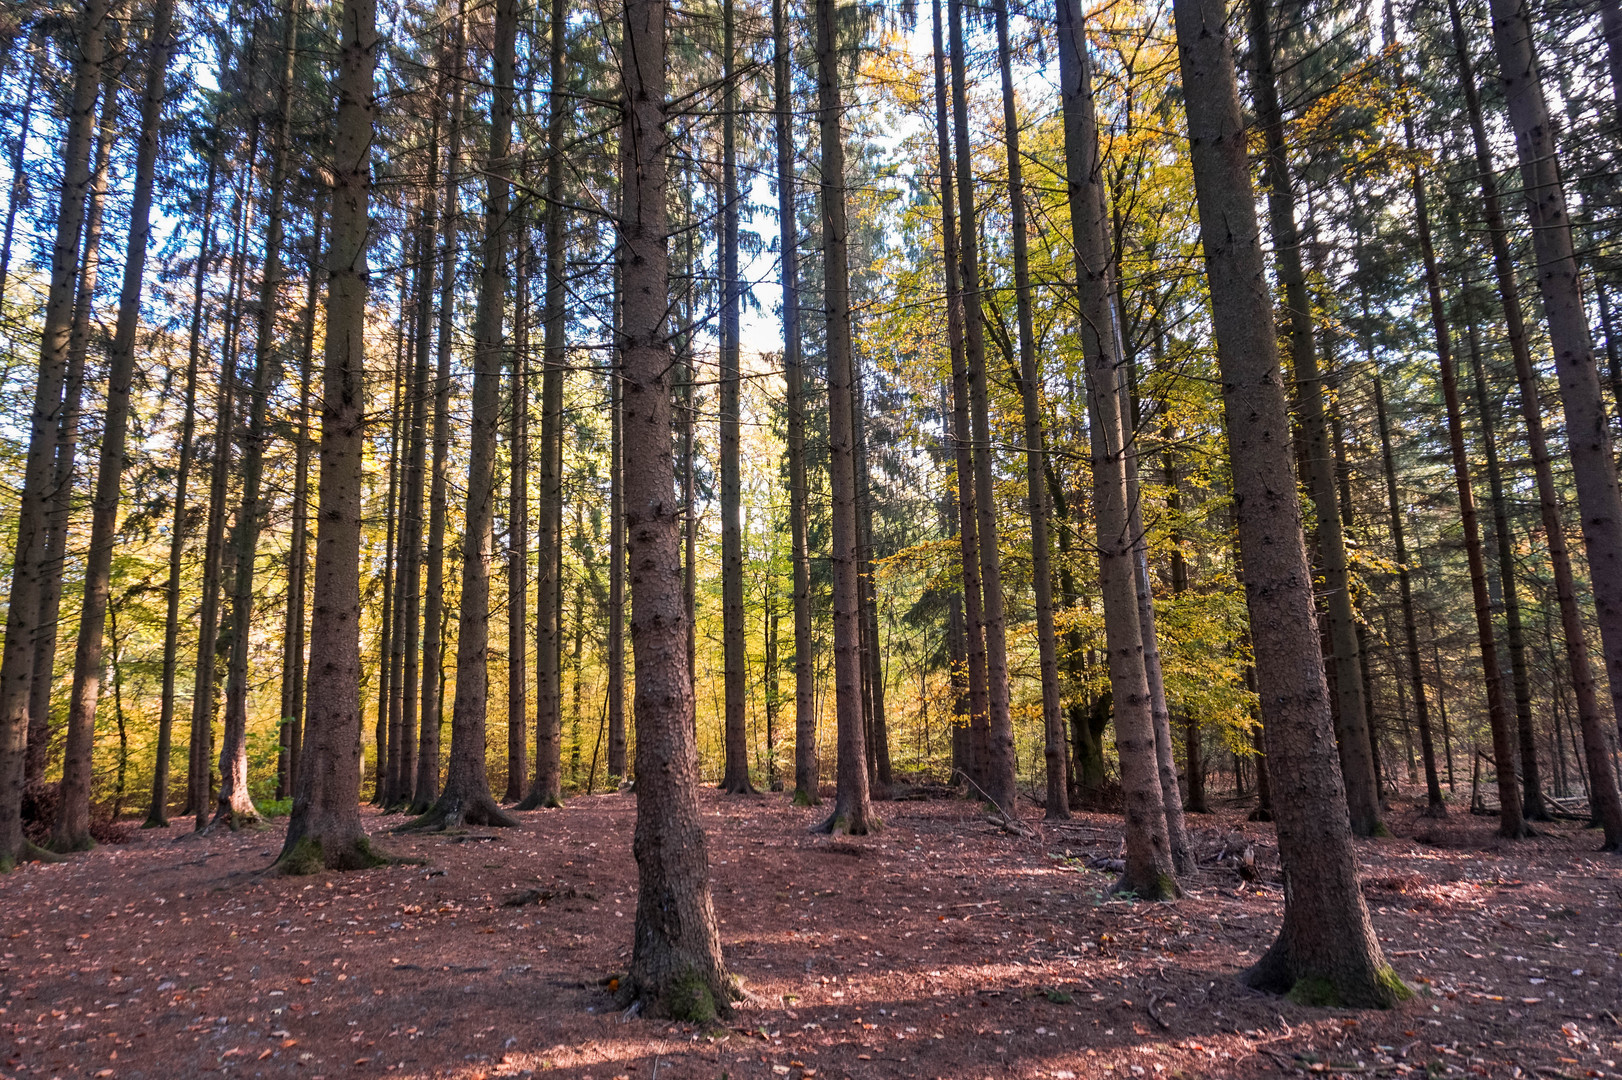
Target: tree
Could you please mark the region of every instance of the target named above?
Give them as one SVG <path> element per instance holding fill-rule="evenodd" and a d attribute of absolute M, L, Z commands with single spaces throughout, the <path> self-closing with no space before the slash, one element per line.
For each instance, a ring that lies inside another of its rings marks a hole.
<path fill-rule="evenodd" d="M 294 801 L 278 866 L 286 873 L 363 869 L 382 861 L 371 848 L 359 817 L 361 713 L 359 639 L 363 456 L 365 413 L 365 321 L 376 54 L 375 0 L 343 0 L 337 82 L 338 101 L 333 144 L 334 162 L 323 379 L 317 535 L 310 642 L 309 708 L 306 720 L 305 761 L 296 778 Z"/>
<path fill-rule="evenodd" d="M 499 0 L 495 10 L 489 141 L 486 162 L 485 227 L 474 330 L 474 372 L 460 599 L 451 746 L 445 783 L 434 806 L 402 828 L 455 828 L 467 824 L 513 827 L 519 823 L 498 805 L 490 792 L 486 764 L 486 739 L 490 581 L 494 508 L 496 431 L 499 424 L 501 358 L 506 291 L 511 173 L 511 137 L 514 100 L 513 76 L 518 16 L 516 0 Z"/>
<path fill-rule="evenodd" d="M 623 337 L 615 344 L 622 357 L 625 418 L 625 484 L 635 683 L 637 810 L 632 848 L 638 865 L 638 896 L 631 967 L 620 991 L 625 1001 L 640 1001 L 645 1011 L 702 1023 L 728 1011 L 737 992 L 722 960 L 718 926 L 710 894 L 707 847 L 694 790 L 699 770 L 692 726 L 693 694 L 686 661 L 687 623 L 681 590 L 671 438 L 671 349 L 666 327 L 669 289 L 666 169 L 666 0 L 626 0 L 620 65 L 625 156 L 618 230 L 624 273 Z"/>
<path fill-rule="evenodd" d="M 1023 173 L 1017 104 L 1014 92 L 1006 0 L 997 0 L 994 6 L 1003 102 L 1019 344 L 1019 367 L 1026 456 L 1027 508 L 1030 521 L 1032 574 L 1039 660 L 1047 786 L 1045 816 L 1048 820 L 1068 820 L 1065 732 L 1060 695 L 1052 589 L 1051 559 L 1044 465 L 1041 401 L 1042 383 L 1037 363 Z"/>
<path fill-rule="evenodd" d="M 1352 831 L 1360 837 L 1384 834 L 1358 661 L 1358 644 L 1346 550 L 1310 304 L 1302 258 L 1290 164 L 1283 136 L 1284 120 L 1276 83 L 1268 0 L 1249 0 L 1251 50 L 1256 62 L 1256 106 L 1267 146 L 1264 171 L 1268 188 L 1269 223 L 1274 243 L 1275 269 L 1284 288 L 1303 450 L 1316 512 L 1315 523 L 1333 651 L 1336 734 Z"/>
<path fill-rule="evenodd" d="M 55 455 L 55 436 L 65 377 L 86 194 L 90 184 L 91 127 L 105 58 L 110 6 L 108 0 L 87 0 L 75 31 L 78 45 L 73 90 L 62 147 L 63 172 L 52 252 L 51 271 L 44 318 L 17 525 L 4 646 L 0 656 L 0 869 L 38 853 L 23 835 L 21 815 L 29 721 L 28 702 L 33 677 L 39 603 L 45 573 L 45 518 Z"/>
<path fill-rule="evenodd" d="M 774 112 L 777 158 L 777 182 L 784 352 L 785 403 L 790 501 L 791 556 L 793 581 L 795 704 L 795 804 L 812 806 L 820 801 L 820 779 L 817 753 L 813 642 L 808 541 L 804 384 L 800 313 L 799 249 L 796 192 L 791 42 L 786 0 L 773 0 L 774 84 Z"/>
<path fill-rule="evenodd" d="M 1543 91 L 1528 11 L 1523 0 L 1491 0 L 1493 35 L 1510 122 L 1515 133 L 1522 182 L 1538 269 L 1537 275 L 1567 426 L 1569 451 L 1612 696 L 1622 731 L 1622 493 L 1619 489 L 1607 407 L 1602 396 L 1551 121 Z M 1596 717 L 1582 725 L 1591 786 L 1604 812 L 1607 848 L 1622 846 L 1622 801 L 1616 797 L 1615 781 Z"/>
<path fill-rule="evenodd" d="M 737 74 L 735 70 L 735 0 L 722 0 L 722 180 L 719 195 L 723 225 L 721 238 L 720 389 L 719 449 L 723 611 L 725 771 L 719 787 L 731 794 L 753 794 L 748 765 L 742 535 L 740 413 L 740 323 L 742 286 L 738 277 L 739 205 L 736 154 Z"/>
<path fill-rule="evenodd" d="M 1178 895 L 1160 780 L 1136 584 L 1136 554 L 1129 500 L 1126 456 L 1129 452 L 1119 384 L 1118 334 L 1112 302 L 1112 271 L 1101 161 L 1084 19 L 1077 0 L 1059 0 L 1059 51 L 1064 117 L 1065 176 L 1074 246 L 1080 333 L 1085 360 L 1092 433 L 1092 466 L 1100 587 L 1104 604 L 1106 644 L 1126 812 L 1127 857 L 1124 872 L 1114 888 L 1149 900 L 1171 899 Z"/>
<path fill-rule="evenodd" d="M 1300 507 L 1290 456 L 1289 414 L 1247 158 L 1245 136 L 1223 0 L 1175 0 L 1174 13 L 1191 158 L 1223 390 L 1238 531 L 1257 680 L 1268 689 L 1261 699 L 1269 769 L 1279 789 L 1273 792 L 1281 861 L 1288 881 L 1283 925 L 1273 946 L 1243 977 L 1256 988 L 1296 994 L 1304 1000 L 1359 1006 L 1389 1006 L 1411 994 L 1386 964 L 1357 880 L 1349 820 L 1340 811 L 1346 795 L 1333 746 L 1333 724 L 1320 649 Z"/>
<path fill-rule="evenodd" d="M 862 616 L 858 586 L 857 489 L 854 411 L 856 407 L 855 376 L 850 307 L 841 94 L 834 0 L 814 0 L 822 186 L 821 202 L 828 375 L 828 422 L 833 523 L 832 550 L 837 747 L 835 807 L 819 828 L 823 831 L 864 835 L 880 825 L 870 806 L 862 699 L 862 663 L 859 622 Z"/>

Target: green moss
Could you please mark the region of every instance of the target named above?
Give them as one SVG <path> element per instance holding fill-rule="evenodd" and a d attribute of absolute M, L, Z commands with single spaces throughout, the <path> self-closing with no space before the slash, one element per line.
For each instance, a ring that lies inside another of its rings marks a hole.
<path fill-rule="evenodd" d="M 290 876 L 306 876 L 318 873 L 325 869 L 325 859 L 322 844 L 313 837 L 306 836 L 300 840 L 278 860 L 277 867 L 280 873 Z"/>
<path fill-rule="evenodd" d="M 794 794 L 792 804 L 797 807 L 808 807 L 815 804 L 811 795 L 803 790 L 797 789 Z"/>
<path fill-rule="evenodd" d="M 1377 822 L 1370 834 L 1370 838 L 1378 838 L 1387 839 L 1392 838 L 1393 835 L 1387 826 L 1382 822 Z"/>
<path fill-rule="evenodd" d="M 842 815 L 836 815 L 830 823 L 829 830 L 830 834 L 849 835 L 849 823 L 848 818 Z"/>
<path fill-rule="evenodd" d="M 1386 1006 L 1409 1000 L 1414 996 L 1414 989 L 1404 982 L 1391 966 L 1385 965 L 1380 968 L 1376 974 L 1376 982 L 1387 991 L 1391 999 Z"/>
<path fill-rule="evenodd" d="M 1295 1004 L 1311 1007 L 1341 1007 L 1343 1002 L 1332 981 L 1322 977 L 1313 976 L 1298 980 L 1284 996 Z"/>
<path fill-rule="evenodd" d="M 690 971 L 674 981 L 663 996 L 664 1011 L 673 1019 L 700 1025 L 708 1024 L 717 1018 L 717 1009 L 715 999 L 710 987 L 702 975 L 695 971 Z"/>

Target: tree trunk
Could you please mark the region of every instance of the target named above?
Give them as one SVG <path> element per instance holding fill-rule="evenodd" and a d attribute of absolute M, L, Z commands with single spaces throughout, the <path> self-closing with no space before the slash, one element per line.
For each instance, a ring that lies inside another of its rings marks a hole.
<path fill-rule="evenodd" d="M 772 0 L 774 47 L 774 107 L 780 244 L 785 381 L 793 596 L 795 709 L 795 805 L 814 805 L 820 801 L 814 674 L 814 645 L 810 589 L 803 363 L 799 292 L 799 244 L 796 211 L 794 104 L 792 93 L 792 50 L 786 0 Z"/>
<path fill-rule="evenodd" d="M 724 698 L 724 772 L 719 788 L 731 794 L 754 794 L 749 775 L 746 699 L 747 687 L 741 505 L 740 383 L 741 379 L 739 334 L 742 290 L 738 275 L 739 217 L 736 154 L 735 0 L 722 0 L 722 181 L 719 193 L 722 220 L 719 337 L 719 456 Z"/>
<path fill-rule="evenodd" d="M 1543 302 L 1567 426 L 1570 457 L 1613 703 L 1622 731 L 1622 494 L 1619 490 L 1608 415 L 1601 393 L 1551 125 L 1541 83 L 1527 10 L 1523 0 L 1492 0 L 1493 33 L 1511 125 L 1514 129 Z M 1603 807 L 1608 849 L 1622 844 L 1622 801 L 1617 798 L 1598 718 L 1578 705 L 1590 778 L 1598 806 Z M 1570 655 L 1572 637 L 1580 637 L 1580 626 L 1566 619 L 1567 605 L 1561 604 Z M 1581 685 L 1580 673 L 1573 669 L 1573 685 Z"/>
<path fill-rule="evenodd" d="M 995 12 L 1002 91 L 1015 282 L 1024 438 L 1026 445 L 1027 510 L 1030 520 L 1031 566 L 1041 689 L 1046 775 L 1046 820 L 1069 819 L 1064 720 L 1060 691 L 1053 606 L 1049 520 L 1043 462 L 1042 384 L 1037 362 L 1017 103 L 1014 91 L 1008 23 L 1007 0 L 995 0 Z"/>
<path fill-rule="evenodd" d="M 1182 597 L 1189 589 L 1188 569 L 1183 549 L 1182 518 L 1183 510 L 1179 478 L 1172 448 L 1176 433 L 1168 424 L 1163 431 L 1166 447 L 1162 452 L 1162 462 L 1171 528 L 1171 549 L 1169 559 L 1171 586 L 1174 597 Z M 1185 737 L 1185 750 L 1187 797 L 1183 807 L 1187 813 L 1210 813 L 1205 783 L 1202 735 L 1198 714 L 1194 709 L 1186 709 L 1183 717 Z"/>
<path fill-rule="evenodd" d="M 975 499 L 972 439 L 969 420 L 968 381 L 964 333 L 965 303 L 960 280 L 961 266 L 946 92 L 946 62 L 940 0 L 933 0 L 936 131 L 941 199 L 943 266 L 949 347 L 952 367 L 950 432 L 954 453 L 960 568 L 964 606 L 964 637 L 969 704 L 966 778 L 974 787 L 983 787 L 988 743 L 989 695 L 978 556 L 978 529 Z"/>
<path fill-rule="evenodd" d="M 23 98 L 21 115 L 12 141 L 8 170 L 10 178 L 5 222 L 0 240 L 0 306 L 4 301 L 18 209 L 28 200 L 28 186 L 24 168 L 25 157 L 31 138 L 32 110 L 36 93 L 40 63 L 36 54 L 38 48 L 36 31 L 35 45 L 28 50 L 30 54 L 29 71 Z"/>
<path fill-rule="evenodd" d="M 1497 449 L 1492 411 L 1475 317 L 1468 300 L 1462 298 L 1457 306 L 1463 309 L 1480 429 L 1480 439 L 1487 469 L 1500 585 L 1506 625 L 1506 640 L 1511 662 L 1511 681 L 1515 707 L 1524 817 L 1531 822 L 1552 820 L 1543 799 L 1539 765 L 1536 751 L 1530 686 L 1520 600 L 1515 570 L 1515 558 L 1509 528 L 1508 504 Z"/>
<path fill-rule="evenodd" d="M 278 865 L 287 873 L 308 873 L 327 869 L 358 869 L 378 864 L 361 824 L 358 808 L 361 774 L 360 619 L 359 570 L 364 481 L 366 258 L 370 227 L 369 214 L 376 49 L 375 0 L 343 0 L 337 83 L 338 98 L 333 150 L 334 169 L 326 324 L 316 548 L 305 764 L 297 773 L 293 807 Z"/>
<path fill-rule="evenodd" d="M 617 349 L 611 353 L 611 367 L 607 377 L 610 405 L 611 445 L 610 538 L 607 717 L 608 738 L 607 771 L 612 780 L 610 787 L 627 777 L 627 745 L 624 702 L 625 678 L 624 590 L 626 566 L 623 390 L 620 359 Z M 617 257 L 614 266 L 614 329 L 617 341 L 622 332 L 623 293 L 623 266 Z"/>
<path fill-rule="evenodd" d="M 77 61 L 62 148 L 63 170 L 28 444 L 24 466 L 3 651 L 0 655 L 0 868 L 8 868 L 36 851 L 23 837 L 21 811 L 29 721 L 28 702 L 32 681 L 41 590 L 49 569 L 44 563 L 45 523 L 78 273 L 77 267 L 87 190 L 91 179 L 90 157 L 91 131 L 102 74 L 110 0 L 87 0 L 77 27 Z"/>
<path fill-rule="evenodd" d="M 272 165 L 269 185 L 264 257 L 257 308 L 257 330 L 248 423 L 241 461 L 242 496 L 232 547 L 236 565 L 232 601 L 233 636 L 227 676 L 225 720 L 220 757 L 221 785 L 213 821 L 234 828 L 259 818 L 249 793 L 247 742 L 249 659 L 252 631 L 257 544 L 265 508 L 261 503 L 264 454 L 268 433 L 269 393 L 278 363 L 274 356 L 276 315 L 282 282 L 282 250 L 291 122 L 291 93 L 296 61 L 300 0 L 288 0 L 283 18 L 282 66 L 277 93 L 277 113 L 269 151 Z"/>
<path fill-rule="evenodd" d="M 860 619 L 857 520 L 857 483 L 854 436 L 855 382 L 849 284 L 841 88 L 834 0 L 814 0 L 822 186 L 821 200 L 826 330 L 832 532 L 830 560 L 832 566 L 837 735 L 836 791 L 834 812 L 819 826 L 822 831 L 863 835 L 879 827 L 869 801 L 861 686 Z"/>
<path fill-rule="evenodd" d="M 1316 514 L 1315 523 L 1329 615 L 1329 636 L 1333 649 L 1334 721 L 1351 825 L 1356 836 L 1384 835 L 1359 671 L 1355 615 L 1320 373 L 1298 229 L 1291 171 L 1284 139 L 1284 120 L 1275 79 L 1269 0 L 1249 0 L 1251 47 L 1257 69 L 1255 81 L 1256 108 L 1266 137 L 1265 179 L 1268 186 L 1269 223 L 1274 242 L 1275 270 L 1284 288 L 1303 447 Z"/>
<path fill-rule="evenodd" d="M 871 475 L 868 466 L 865 382 L 858 362 L 853 387 L 852 433 L 857 485 L 858 600 L 861 614 L 862 666 L 865 691 L 864 716 L 869 767 L 870 794 L 876 798 L 887 799 L 893 782 L 885 708 L 885 669 L 880 649 L 876 570 L 873 544 Z"/>
<path fill-rule="evenodd" d="M 1410 170 L 1417 233 L 1420 243 L 1440 377 L 1447 412 L 1450 447 L 1471 582 L 1501 804 L 1499 835 L 1512 840 L 1531 835 L 1522 813 L 1520 795 L 1516 785 L 1515 751 L 1511 731 L 1512 721 L 1504 697 L 1481 539 L 1466 446 L 1448 323 L 1430 229 L 1424 180 L 1417 168 Z"/>
<path fill-rule="evenodd" d="M 1282 787 L 1273 793 L 1280 853 L 1288 884 L 1283 924 L 1276 943 L 1243 977 L 1252 986 L 1352 1007 L 1391 1005 L 1410 994 L 1386 964 L 1359 887 L 1342 777 L 1333 748 L 1333 724 L 1321 656 L 1296 480 L 1291 465 L 1290 419 L 1247 159 L 1245 133 L 1223 0 L 1175 0 L 1174 9 L 1196 194 L 1223 388 L 1237 520 L 1257 680 L 1267 691 L 1261 698 L 1270 774 Z"/>
<path fill-rule="evenodd" d="M 446 142 L 445 207 L 440 222 L 441 269 L 437 335 L 428 530 L 423 618 L 424 632 L 421 693 L 421 723 L 416 776 L 410 810 L 414 815 L 424 813 L 438 800 L 440 777 L 440 736 L 443 723 L 442 693 L 445 610 L 443 588 L 449 483 L 451 355 L 454 332 L 454 307 L 458 245 L 461 134 L 464 108 L 465 4 L 458 0 L 448 57 L 439 66 L 450 85 L 449 129 Z"/>
<path fill-rule="evenodd" d="M 497 427 L 500 419 L 501 361 L 507 272 L 514 65 L 518 19 L 517 0 L 498 0 L 494 14 L 490 132 L 486 164 L 485 231 L 475 319 L 472 412 L 468 449 L 468 470 L 450 756 L 445 784 L 434 806 L 402 828 L 456 828 L 466 825 L 513 826 L 519 823 L 497 804 L 490 790 L 486 765 L 490 591 Z"/>
<path fill-rule="evenodd" d="M 217 154 L 210 155 L 202 209 L 199 247 L 192 283 L 193 291 L 181 429 L 176 448 L 176 478 L 172 506 L 168 572 L 165 589 L 166 612 L 160 697 L 160 713 L 151 797 L 145 828 L 167 828 L 175 700 L 175 684 L 179 649 L 181 581 L 187 533 L 188 486 L 195 453 L 196 402 L 202 334 L 204 327 L 204 281 L 213 256 L 214 238 L 213 219 L 219 158 Z"/>
<path fill-rule="evenodd" d="M 562 636 L 562 592 L 560 571 L 562 535 L 562 463 L 564 379 L 567 358 L 563 182 L 563 148 L 568 97 L 563 84 L 567 17 L 567 0 L 551 0 L 547 186 L 545 229 L 546 240 L 545 349 L 542 379 L 541 456 L 537 546 L 537 703 L 536 754 L 532 787 L 517 809 L 555 808 L 562 805 L 561 758 L 562 732 L 561 648 Z"/>
<path fill-rule="evenodd" d="M 321 276 L 319 261 L 325 203 L 323 192 L 318 192 L 308 250 L 307 289 L 300 348 L 299 400 L 297 412 L 291 535 L 288 554 L 287 611 L 284 623 L 282 696 L 276 798 L 290 798 L 294 789 L 301 754 L 305 700 L 310 430 L 309 420 L 316 304 L 319 300 Z"/>
<path fill-rule="evenodd" d="M 382 596 L 378 657 L 379 679 L 374 732 L 373 791 L 372 804 L 383 808 L 388 806 L 388 779 L 398 765 L 398 731 L 391 727 L 390 705 L 397 690 L 394 660 L 398 618 L 396 588 L 399 538 L 401 409 L 404 393 L 405 332 L 402 323 L 410 301 L 403 267 L 397 283 L 401 306 L 395 320 L 395 357 L 391 375 L 392 400 L 388 413 L 390 424 L 388 440 L 388 482 L 385 506 L 385 551 L 379 590 Z"/>
<path fill-rule="evenodd" d="M 640 1001 L 647 1012 L 703 1023 L 729 1010 L 737 989 L 724 966 L 709 885 L 707 846 L 695 792 L 698 764 L 692 724 L 694 700 L 686 663 L 687 632 L 679 569 L 677 508 L 671 451 L 671 369 L 675 366 L 665 323 L 670 302 L 666 197 L 665 0 L 628 0 L 624 7 L 621 77 L 625 106 L 622 145 L 627 147 L 618 237 L 624 253 L 623 337 L 618 343 L 624 366 L 626 510 L 630 560 L 635 690 L 637 812 L 633 844 L 638 870 L 638 896 L 631 966 L 620 993 Z"/>
<path fill-rule="evenodd" d="M 1409 676 L 1425 769 L 1428 816 L 1446 816 L 1446 808 L 1440 787 L 1418 638 L 1404 527 L 1404 521 L 1381 376 L 1377 368 L 1373 370 L 1374 399 L 1379 430 L 1391 532 L 1400 593 Z"/>
<path fill-rule="evenodd" d="M 1169 899 L 1179 895 L 1155 750 L 1155 737 L 1136 587 L 1125 424 L 1118 382 L 1123 360 L 1112 301 L 1112 269 L 1096 112 L 1084 18 L 1078 0 L 1059 0 L 1058 27 L 1066 175 L 1077 279 L 1077 296 L 1091 416 L 1092 464 L 1100 591 L 1104 606 L 1111 692 L 1126 811 L 1126 867 L 1114 889 L 1149 899 Z"/>
<path fill-rule="evenodd" d="M 56 439 L 50 497 L 45 522 L 45 578 L 42 585 L 32 685 L 30 690 L 28 748 L 25 781 L 29 787 L 42 783 L 48 764 L 52 692 L 54 688 L 59 619 L 66 550 L 75 483 L 76 457 L 86 365 L 101 257 L 100 248 L 111 151 L 117 132 L 118 65 L 104 65 L 99 131 L 86 212 L 83 248 Z M 67 732 L 78 754 L 88 753 L 90 743 L 84 733 Z M 65 761 L 63 770 L 87 778 L 88 762 L 75 762 L 70 768 Z M 81 796 L 88 802 L 88 787 Z"/>
<path fill-rule="evenodd" d="M 510 459 L 508 563 L 508 663 L 507 778 L 503 801 L 516 802 L 523 798 L 528 739 L 527 702 L 528 697 L 526 621 L 531 610 L 528 599 L 528 422 L 529 401 L 527 369 L 529 361 L 527 325 L 529 245 L 522 215 L 516 231 L 520 245 L 516 255 L 516 292 L 511 357 L 510 426 L 509 439 Z"/>
<path fill-rule="evenodd" d="M 1006 632 L 993 475 L 987 378 L 974 192 L 974 179 L 967 104 L 965 41 L 960 0 L 949 0 L 950 35 L 954 45 L 951 62 L 960 240 L 968 398 L 974 450 L 973 466 L 982 598 L 982 621 L 986 650 L 988 697 L 987 753 L 981 784 L 983 795 L 1007 817 L 1017 816 L 1015 762 L 1006 651 Z"/>

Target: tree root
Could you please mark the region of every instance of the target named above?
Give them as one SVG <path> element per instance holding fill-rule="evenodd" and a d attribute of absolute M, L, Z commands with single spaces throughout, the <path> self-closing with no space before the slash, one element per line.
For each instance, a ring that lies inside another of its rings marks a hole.
<path fill-rule="evenodd" d="M 538 787 L 533 786 L 523 799 L 511 808 L 515 811 L 527 811 L 541 809 L 555 809 L 564 807 L 564 801 L 559 793 L 551 792 L 544 792 Z"/>
<path fill-rule="evenodd" d="M 23 840 L 19 851 L 12 855 L 0 856 L 0 873 L 8 872 L 25 862 L 58 863 L 67 861 L 67 856 L 37 845 L 27 840 Z"/>
<path fill-rule="evenodd" d="M 489 794 L 479 794 L 467 800 L 459 796 L 447 794 L 441 796 L 433 807 L 416 817 L 395 827 L 394 832 L 401 833 L 416 831 L 443 831 L 469 825 L 493 827 L 517 827 L 521 822 L 501 808 Z"/>
<path fill-rule="evenodd" d="M 363 835 L 329 850 L 318 838 L 306 835 L 283 851 L 271 868 L 275 872 L 290 876 L 306 876 L 326 870 L 345 871 L 370 869 L 414 860 L 396 858 L 373 849 L 368 838 Z"/>

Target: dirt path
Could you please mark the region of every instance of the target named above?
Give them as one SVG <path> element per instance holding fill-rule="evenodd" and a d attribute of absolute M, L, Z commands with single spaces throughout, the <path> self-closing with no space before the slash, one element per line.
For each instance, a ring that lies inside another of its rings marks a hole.
<path fill-rule="evenodd" d="M 1205 858 L 1254 844 L 1264 883 L 1246 888 L 1226 861 L 1193 877 L 1185 900 L 1153 906 L 1108 899 L 1109 873 L 1085 868 L 1086 857 L 1116 854 L 1120 829 L 1110 816 L 1090 815 L 1031 840 L 1005 836 L 962 802 L 883 803 L 880 836 L 845 842 L 807 834 L 816 811 L 791 809 L 781 797 L 733 798 L 705 792 L 716 898 L 728 961 L 753 996 L 727 1027 L 706 1031 L 617 1014 L 605 983 L 628 959 L 635 905 L 631 795 L 575 798 L 565 810 L 526 814 L 523 829 L 380 841 L 428 864 L 290 880 L 260 874 L 280 844 L 278 830 L 196 839 L 144 832 L 57 866 L 28 866 L 0 880 L 0 1076 L 172 1080 L 187 1077 L 416 1077 L 739 1078 L 1243 1077 L 1315 1072 L 1371 1075 L 1622 1076 L 1622 861 L 1592 853 L 1596 835 L 1557 825 L 1533 842 L 1501 847 L 1484 819 L 1460 818 L 1441 826 L 1398 815 L 1399 839 L 1363 844 L 1365 890 L 1393 963 L 1423 994 L 1388 1014 L 1302 1008 L 1242 989 L 1232 976 L 1271 941 L 1281 904 L 1270 830 L 1227 814 L 1190 820 Z M 522 907 L 502 903 L 527 889 L 539 895 Z"/>

